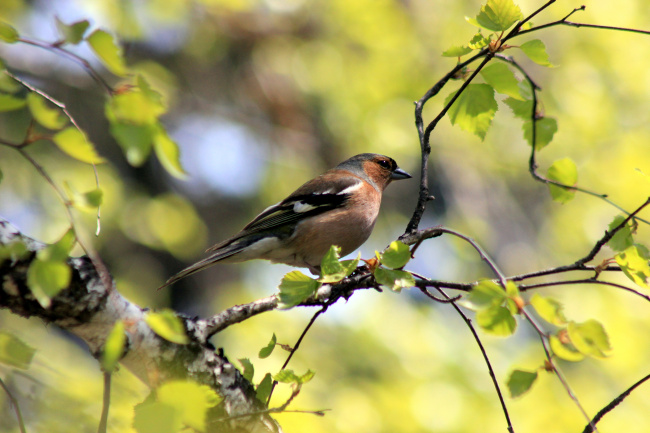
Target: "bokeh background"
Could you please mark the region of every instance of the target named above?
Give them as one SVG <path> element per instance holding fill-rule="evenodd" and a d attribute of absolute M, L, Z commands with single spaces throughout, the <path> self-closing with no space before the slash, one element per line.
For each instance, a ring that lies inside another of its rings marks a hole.
<path fill-rule="evenodd" d="M 463 19 L 479 12 L 480 1 L 408 0 L 2 0 L 0 16 L 26 36 L 47 41 L 57 40 L 55 16 L 67 23 L 82 19 L 119 35 L 129 65 L 144 75 L 163 94 L 169 110 L 162 120 L 181 149 L 188 180 L 172 179 L 154 158 L 139 168 L 130 167 L 109 132 L 104 115 L 105 92 L 74 62 L 31 46 L 0 44 L 0 58 L 16 74 L 65 103 L 108 163 L 98 167 L 103 196 L 101 235 L 94 238 L 95 214 L 81 214 L 80 223 L 117 281 L 119 291 L 139 305 L 153 308 L 170 307 L 187 314 L 204 316 L 272 294 L 288 267 L 261 262 L 217 266 L 161 292 L 155 290 L 166 278 L 200 257 L 204 248 L 233 234 L 256 214 L 320 172 L 359 152 L 390 154 L 408 172 L 419 174 L 419 150 L 412 106 L 456 61 L 441 57 L 443 49 L 466 43 L 477 30 Z M 324 418 L 303 414 L 277 415 L 286 432 L 502 432 L 506 425 L 480 352 L 462 320 L 446 305 L 433 305 L 414 292 L 380 293 L 368 289 L 336 305 L 317 321 L 290 365 L 298 374 L 312 368 L 317 374 L 291 406 L 297 409 L 331 409 Z M 531 179 L 526 166 L 530 148 L 522 138 L 521 122 L 502 103 L 484 142 L 443 120 L 432 136 L 431 183 L 436 200 L 430 203 L 422 226 L 441 224 L 461 231 L 479 242 L 508 276 L 570 263 L 586 254 L 619 211 L 601 200 L 581 194 L 564 206 L 551 201 L 547 188 Z M 538 157 L 542 173 L 554 160 L 569 156 L 577 162 L 580 186 L 604 194 L 627 210 L 635 209 L 650 193 L 650 73 L 650 38 L 628 33 L 557 26 L 520 39 L 542 38 L 556 68 L 542 68 L 512 50 L 540 86 L 544 114 L 557 118 L 560 131 Z M 102 379 L 99 368 L 84 347 L 54 328 L 1 311 L 0 328 L 14 333 L 39 350 L 30 371 L 19 373 L 0 367 L 0 376 L 15 389 L 31 431 L 95 431 L 101 408 Z M 599 319 L 607 329 L 614 350 L 608 359 L 561 365 L 578 398 L 591 415 L 649 371 L 650 347 L 649 303 L 628 293 L 598 286 L 567 286 L 541 292 L 561 300 L 571 320 Z M 59 238 L 69 227 L 63 207 L 48 186 L 17 153 L 0 145 L 0 214 L 27 234 L 49 243 Z M 315 310 L 295 309 L 264 314 L 221 332 L 213 340 L 233 360 L 250 357 L 256 369 L 255 381 L 279 369 L 287 354 L 279 350 L 263 361 L 256 355 L 275 332 L 279 341 L 292 346 Z M 585 421 L 556 378 L 544 373 L 530 393 L 518 399 L 506 398 L 516 432 L 582 431 Z M 443 237 L 426 242 L 409 268 L 435 279 L 466 282 L 491 275 L 468 245 Z M 417 199 L 417 179 L 389 186 L 374 234 L 360 250 L 366 259 L 402 233 Z M 512 368 L 536 369 L 544 360 L 539 341 L 525 324 L 509 339 L 481 335 L 502 386 Z M 590 2 L 574 21 L 648 29 L 650 7 L 645 0 Z M 29 150 L 57 181 L 82 192 L 95 187 L 91 167 L 75 162 L 44 140 Z M 598 425 L 601 432 L 645 432 L 650 421 L 650 386 L 644 385 Z M 132 407 L 147 396 L 146 388 L 123 369 L 116 376 L 109 431 L 131 432 Z M 20 142 L 30 120 L 27 110 L 0 114 L 0 136 Z M 559 19 L 582 4 L 562 1 L 534 19 L 535 25 Z M 5 394 L 1 394 L 0 431 L 18 431 Z M 459 82 L 452 82 L 425 109 L 425 119 L 432 119 Z M 119 84 L 83 45 L 75 49 L 115 85 Z M 518 1 L 525 16 L 540 6 L 542 1 Z M 280 405 L 289 391 L 280 387 L 272 403 Z M 638 237 L 648 239 L 648 227 L 642 224 Z M 614 281 L 633 285 L 622 276 Z"/>

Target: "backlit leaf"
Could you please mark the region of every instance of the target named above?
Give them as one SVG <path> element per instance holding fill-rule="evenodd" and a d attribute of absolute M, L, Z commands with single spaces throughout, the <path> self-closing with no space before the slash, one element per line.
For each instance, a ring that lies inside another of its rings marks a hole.
<path fill-rule="evenodd" d="M 634 244 L 633 233 L 633 229 L 634 225 L 632 221 L 628 221 L 626 225 L 620 228 L 608 242 L 608 244 L 614 251 L 623 251 Z M 626 217 L 622 215 L 617 215 L 608 227 L 608 231 L 613 231 L 614 229 L 622 224 Z"/>
<path fill-rule="evenodd" d="M 558 128 L 556 119 L 549 117 L 544 117 L 536 121 L 536 141 L 535 145 L 537 150 L 540 150 L 549 144 L 552 140 L 555 133 L 557 132 Z M 533 124 L 532 120 L 528 120 L 523 123 L 524 138 L 528 141 L 529 145 L 532 145 L 532 124 Z"/>
<path fill-rule="evenodd" d="M 510 108 L 515 116 L 521 118 L 525 120 L 529 120 L 532 116 L 532 112 L 533 104 L 531 100 L 520 100 L 510 97 L 503 100 Z M 521 92 L 521 88 L 520 86 L 520 94 Z"/>
<path fill-rule="evenodd" d="M 494 90 L 489 84 L 470 84 L 458 98 L 450 108 L 448 114 L 452 124 L 460 126 L 462 129 L 475 134 L 483 140 L 491 124 L 491 122 L 498 107 L 494 95 Z M 457 92 L 453 92 L 446 99 L 444 104 L 448 104 Z"/>
<path fill-rule="evenodd" d="M 65 262 L 59 261 L 45 261 L 37 259 L 31 263 L 27 273 L 27 284 L 35 298 L 43 308 L 48 308 L 51 304 L 51 298 L 57 295 L 58 293 L 69 285 L 71 277 L 71 271 L 69 267 Z"/>
<path fill-rule="evenodd" d="M 483 280 L 472 288 L 470 292 L 463 298 L 463 305 L 475 310 L 500 305 L 504 302 L 507 294 L 499 284 L 491 280 Z"/>
<path fill-rule="evenodd" d="M 585 355 L 600 358 L 606 357 L 611 349 L 608 336 L 602 324 L 595 320 L 589 320 L 581 323 L 569 322 L 567 330 L 571 342 L 576 349 Z"/>
<path fill-rule="evenodd" d="M 101 364 L 104 371 L 108 372 L 112 372 L 124 353 L 126 341 L 125 327 L 123 321 L 118 320 L 107 337 L 104 345 L 101 360 Z"/>
<path fill-rule="evenodd" d="M 134 411 L 133 426 L 138 433 L 176 433 L 180 432 L 183 426 L 183 422 L 181 416 L 180 411 L 171 405 L 155 401 L 153 402 L 146 402 L 135 406 Z"/>
<path fill-rule="evenodd" d="M 189 380 L 173 380 L 163 384 L 156 390 L 156 394 L 158 402 L 171 406 L 177 411 L 183 424 L 199 431 L 205 431 L 206 427 L 206 417 L 208 409 L 217 405 L 221 400 L 216 392 L 206 385 L 202 385 Z"/>
<path fill-rule="evenodd" d="M 57 147 L 70 156 L 82 162 L 97 164 L 105 162 L 103 158 L 97 154 L 96 150 L 83 133 L 74 127 L 71 126 L 61 131 L 54 135 L 53 140 Z"/>
<path fill-rule="evenodd" d="M 528 391 L 532 386 L 536 380 L 538 376 L 537 371 L 514 370 L 511 374 L 507 382 L 507 385 L 510 392 L 511 397 L 514 398 L 522 395 Z"/>
<path fill-rule="evenodd" d="M 504 31 L 510 28 L 516 22 L 523 19 L 523 15 L 519 7 L 511 0 L 488 0 L 486 4 L 482 6 L 480 11 L 475 19 L 467 18 L 468 22 L 472 24 L 495 32 Z"/>
<path fill-rule="evenodd" d="M 552 353 L 558 357 L 564 360 L 572 362 L 577 362 L 582 361 L 585 357 L 585 355 L 575 349 L 575 347 L 570 342 L 563 343 L 558 335 L 551 335 L 549 338 L 549 343 Z M 559 332 L 567 332 L 563 330 Z"/>
<path fill-rule="evenodd" d="M 541 317 L 546 321 L 552 324 L 559 326 L 566 324 L 567 322 L 566 318 L 563 313 L 563 305 L 553 298 L 541 296 L 537 292 L 531 297 L 530 303 L 540 317 Z"/>
<path fill-rule="evenodd" d="M 563 159 L 557 160 L 550 166 L 547 172 L 548 179 L 570 186 L 575 186 L 578 179 L 577 167 L 571 158 L 564 158 Z M 551 195 L 554 200 L 561 203 L 565 203 L 571 200 L 575 195 L 576 190 L 561 187 L 553 184 L 548 184 Z"/>
<path fill-rule="evenodd" d="M 256 390 L 256 398 L 262 403 L 266 404 L 271 391 L 273 385 L 273 381 L 272 377 L 270 373 L 266 373 L 264 377 L 257 387 Z"/>
<path fill-rule="evenodd" d="M 498 62 L 487 66 L 481 70 L 481 74 L 487 83 L 493 87 L 498 92 L 509 96 L 518 100 L 525 100 L 520 93 L 519 81 L 511 70 L 503 63 Z"/>
<path fill-rule="evenodd" d="M 488 333 L 499 336 L 507 336 L 511 335 L 515 332 L 517 324 L 516 320 L 508 308 L 496 305 L 476 311 L 476 321 L 478 325 Z"/>
<path fill-rule="evenodd" d="M 145 316 L 145 321 L 154 332 L 161 337 L 171 342 L 178 344 L 187 344 L 189 341 L 185 329 L 181 320 L 172 310 L 163 310 L 159 312 L 148 312 Z"/>
<path fill-rule="evenodd" d="M 274 332 L 271 339 L 269 342 L 265 347 L 260 350 L 258 356 L 262 359 L 266 358 L 271 355 L 275 347 L 277 342 L 277 338 Z"/>
<path fill-rule="evenodd" d="M 526 42 L 518 47 L 534 62 L 543 66 L 551 67 L 555 66 L 549 61 L 549 58 L 544 44 L 541 40 L 536 39 Z"/>
<path fill-rule="evenodd" d="M 180 159 L 180 151 L 176 142 L 171 139 L 165 130 L 161 127 L 158 127 L 153 137 L 153 146 L 158 159 L 167 172 L 173 176 L 180 179 L 185 179 L 187 174 L 181 164 Z"/>
<path fill-rule="evenodd" d="M 650 254 L 645 246 L 639 244 L 635 244 L 627 248 L 615 256 L 615 260 L 627 277 L 640 286 L 646 288 L 650 288 L 650 266 L 648 262 L 650 258 Z"/>
<path fill-rule="evenodd" d="M 153 142 L 153 137 L 155 133 L 155 127 L 148 125 L 140 125 L 121 123 L 111 123 L 110 128 L 111 133 L 122 149 L 129 164 L 135 167 L 139 167 L 147 160 L 151 153 Z"/>
<path fill-rule="evenodd" d="M 28 369 L 36 350 L 11 333 L 4 331 L 0 331 L 0 363 L 22 369 Z"/>
<path fill-rule="evenodd" d="M 380 258 L 381 264 L 391 269 L 401 269 L 408 263 L 411 258 L 411 255 L 409 246 L 400 241 L 394 241 L 381 253 Z"/>
<path fill-rule="evenodd" d="M 114 74 L 120 76 L 124 76 L 129 73 L 122 55 L 122 50 L 116 43 L 112 35 L 103 30 L 97 30 L 88 36 L 87 40 L 92 49 L 105 66 Z"/>
<path fill-rule="evenodd" d="M 412 274 L 408 272 L 400 270 L 392 270 L 379 267 L 380 268 L 375 269 L 374 274 L 376 281 L 380 284 L 389 288 L 394 291 L 399 292 L 404 288 L 407 288 L 415 286 L 415 280 Z"/>
<path fill-rule="evenodd" d="M 68 123 L 68 119 L 62 114 L 58 108 L 52 108 L 48 106 L 48 103 L 44 97 L 35 92 L 30 92 L 27 96 L 27 104 L 34 118 L 38 123 L 46 128 L 53 130 L 59 130 Z"/>
<path fill-rule="evenodd" d="M 86 20 L 77 21 L 70 24 L 66 24 L 61 21 L 57 16 L 56 19 L 56 25 L 59 32 L 62 38 L 66 43 L 73 44 L 77 44 L 82 41 L 85 33 L 89 26 L 89 22 Z"/>
<path fill-rule="evenodd" d="M 247 380 L 252 383 L 254 376 L 254 367 L 251 361 L 247 358 L 242 358 L 238 360 L 242 366 L 243 367 L 242 376 Z"/>
<path fill-rule="evenodd" d="M 25 99 L 21 98 L 8 94 L 0 93 L 0 112 L 5 112 L 17 110 L 23 108 L 27 103 Z"/>
<path fill-rule="evenodd" d="M 299 304 L 314 294 L 321 284 L 316 280 L 309 277 L 300 271 L 295 270 L 286 274 L 283 278 L 279 287 L 279 300 L 280 300 L 278 308 L 283 309 L 291 308 Z"/>
<path fill-rule="evenodd" d="M 452 46 L 443 52 L 442 55 L 444 57 L 459 57 L 469 53 L 473 51 L 473 49 L 468 47 L 469 46 Z"/>
<path fill-rule="evenodd" d="M 19 38 L 19 34 L 15 28 L 9 24 L 3 21 L 0 21 L 0 40 L 9 43 L 13 43 L 17 42 Z"/>

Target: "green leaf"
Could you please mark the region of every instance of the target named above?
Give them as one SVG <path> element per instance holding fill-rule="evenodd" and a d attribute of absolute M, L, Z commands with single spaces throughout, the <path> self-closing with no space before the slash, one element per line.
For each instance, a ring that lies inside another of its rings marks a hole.
<path fill-rule="evenodd" d="M 0 40 L 9 43 L 13 43 L 17 42 L 20 36 L 16 29 L 12 26 L 4 21 L 0 21 Z"/>
<path fill-rule="evenodd" d="M 608 242 L 608 244 L 614 251 L 623 251 L 634 244 L 633 234 L 634 224 L 630 219 L 626 225 L 620 228 Z M 617 227 L 621 225 L 627 216 L 619 215 L 614 218 L 614 220 L 608 225 L 608 231 L 613 231 Z"/>
<path fill-rule="evenodd" d="M 547 172 L 548 179 L 564 184 L 564 185 L 575 186 L 578 179 L 577 167 L 571 158 L 563 158 L 563 159 L 557 160 L 550 166 Z M 553 184 L 548 184 L 551 195 L 554 201 L 565 203 L 573 199 L 576 191 L 573 189 L 564 188 Z"/>
<path fill-rule="evenodd" d="M 0 244 L 0 264 L 6 260 L 10 259 L 14 263 L 21 260 L 25 259 L 32 254 L 28 249 L 24 242 L 17 240 L 4 245 Z"/>
<path fill-rule="evenodd" d="M 537 292 L 531 297 L 530 303 L 540 317 L 549 323 L 559 326 L 566 325 L 567 320 L 563 312 L 563 305 L 553 298 L 541 296 Z"/>
<path fill-rule="evenodd" d="M 650 266 L 648 262 L 650 254 L 645 246 L 639 244 L 635 244 L 614 256 L 617 263 L 628 278 L 640 286 L 646 288 L 650 288 Z"/>
<path fill-rule="evenodd" d="M 178 344 L 185 344 L 189 343 L 189 338 L 188 338 L 183 324 L 180 318 L 171 310 L 163 310 L 159 312 L 148 312 L 145 316 L 145 321 L 154 332 L 161 337 L 171 342 Z"/>
<path fill-rule="evenodd" d="M 550 63 L 546 48 L 544 44 L 541 40 L 536 39 L 526 42 L 519 47 L 532 61 L 540 65 L 550 67 L 554 67 L 553 63 Z"/>
<path fill-rule="evenodd" d="M 242 375 L 247 381 L 252 382 L 254 377 L 254 367 L 251 361 L 247 358 L 242 358 L 238 360 L 242 366 L 243 370 Z"/>
<path fill-rule="evenodd" d="M 80 161 L 92 164 L 98 164 L 106 161 L 100 156 L 99 156 L 91 143 L 87 141 L 87 139 L 84 133 L 72 126 L 71 126 L 54 135 L 53 140 L 60 150 L 72 157 Z"/>
<path fill-rule="evenodd" d="M 452 124 L 460 126 L 462 129 L 475 134 L 483 140 L 491 124 L 491 122 L 498 107 L 494 95 L 494 90 L 489 84 L 470 84 L 458 98 L 450 108 L 448 114 Z M 453 92 L 446 99 L 444 104 L 448 104 L 457 92 Z"/>
<path fill-rule="evenodd" d="M 510 108 L 515 116 L 523 119 L 527 120 L 531 119 L 532 114 L 533 104 L 531 100 L 520 100 L 510 97 L 503 100 Z M 520 88 L 520 94 L 521 92 L 521 86 Z"/>
<path fill-rule="evenodd" d="M 151 153 L 155 128 L 150 125 L 138 125 L 122 123 L 111 123 L 110 128 L 111 133 L 122 149 L 130 165 L 136 167 L 141 166 L 148 158 Z"/>
<path fill-rule="evenodd" d="M 566 332 L 566 330 L 562 330 L 558 332 L 558 335 L 552 335 L 549 338 L 549 343 L 552 353 L 561 359 L 572 362 L 577 362 L 582 361 L 585 357 L 583 354 L 576 350 L 572 344 L 568 343 L 563 343 L 561 338 L 558 336 L 561 333 Z"/>
<path fill-rule="evenodd" d="M 280 302 L 278 308 L 283 309 L 291 308 L 299 304 L 314 294 L 321 284 L 316 280 L 311 278 L 299 271 L 295 270 L 286 274 L 283 278 L 279 287 L 280 292 L 279 297 Z"/>
<path fill-rule="evenodd" d="M 25 99 L 21 98 L 8 94 L 0 94 L 0 112 L 5 112 L 17 110 L 23 108 L 27 103 Z"/>
<path fill-rule="evenodd" d="M 28 369 L 36 350 L 11 333 L 4 331 L 0 331 L 0 363 L 21 369 Z"/>
<path fill-rule="evenodd" d="M 473 51 L 473 49 L 468 47 L 469 46 L 452 46 L 443 52 L 442 55 L 444 57 L 460 57 Z"/>
<path fill-rule="evenodd" d="M 180 179 L 184 179 L 188 176 L 180 161 L 180 151 L 177 143 L 172 140 L 164 129 L 160 126 L 157 131 L 153 136 L 153 146 L 158 159 L 167 172 L 173 176 Z"/>
<path fill-rule="evenodd" d="M 86 192 L 82 195 L 84 199 L 83 204 L 85 206 L 95 208 L 99 207 L 103 201 L 103 192 L 101 188 L 96 188 Z"/>
<path fill-rule="evenodd" d="M 408 263 L 411 258 L 411 255 L 409 246 L 400 241 L 393 241 L 386 250 L 383 251 L 380 256 L 380 260 L 382 265 L 391 269 L 401 269 Z"/>
<path fill-rule="evenodd" d="M 569 322 L 567 329 L 569 338 L 574 347 L 580 352 L 588 356 L 599 358 L 604 358 L 611 349 L 608 337 L 602 325 L 597 321 L 592 319 L 581 323 Z"/>
<path fill-rule="evenodd" d="M 194 429 L 201 431 L 205 431 L 206 427 L 206 417 L 208 409 L 217 405 L 222 400 L 216 392 L 206 385 L 201 385 L 195 382 L 188 380 L 173 380 L 163 384 L 157 389 L 156 394 L 158 402 L 171 406 L 178 412 L 182 423 Z"/>
<path fill-rule="evenodd" d="M 87 40 L 92 49 L 105 66 L 114 74 L 120 76 L 124 76 L 129 73 L 122 55 L 122 50 L 116 43 L 110 34 L 103 30 L 97 30 L 88 36 Z"/>
<path fill-rule="evenodd" d="M 277 339 L 275 333 L 273 333 L 272 337 L 268 344 L 265 347 L 260 350 L 258 356 L 262 359 L 266 358 L 271 355 L 276 345 L 277 341 Z"/>
<path fill-rule="evenodd" d="M 64 116 L 63 116 L 58 108 L 51 108 L 47 105 L 48 103 L 44 97 L 35 92 L 30 92 L 27 96 L 27 104 L 35 120 L 47 129 L 55 130 L 59 130 L 68 123 L 68 119 Z"/>
<path fill-rule="evenodd" d="M 4 176 L 2 171 L 0 168 L 0 184 L 2 181 Z"/>
<path fill-rule="evenodd" d="M 415 286 L 415 280 L 412 274 L 406 271 L 398 270 L 392 270 L 379 267 L 380 268 L 375 269 L 374 274 L 376 281 L 383 286 L 387 287 L 393 291 L 400 292 L 403 288 L 407 288 Z"/>
<path fill-rule="evenodd" d="M 313 378 L 315 374 L 313 371 L 309 370 L 303 375 L 301 376 L 296 375 L 293 370 L 288 369 L 284 369 L 279 372 L 275 375 L 273 377 L 274 380 L 280 383 L 293 383 L 301 385 L 308 382 Z"/>
<path fill-rule="evenodd" d="M 65 262 L 59 261 L 43 260 L 35 259 L 31 264 L 27 273 L 27 284 L 35 298 L 43 308 L 48 308 L 51 304 L 51 298 L 70 285 L 71 271 L 69 267 Z"/>
<path fill-rule="evenodd" d="M 127 91 L 114 96 L 107 102 L 106 111 L 107 116 L 111 122 L 119 122 L 137 125 L 155 125 L 159 116 L 164 113 L 165 109 L 163 105 L 158 101 L 153 99 L 147 94 L 141 91 Z"/>
<path fill-rule="evenodd" d="M 515 332 L 517 324 L 516 320 L 508 308 L 502 306 L 494 305 L 480 310 L 476 314 L 476 321 L 478 325 L 488 333 L 499 336 L 507 336 L 511 335 Z"/>
<path fill-rule="evenodd" d="M 59 32 L 63 40 L 67 43 L 75 45 L 79 43 L 83 40 L 84 35 L 87 30 L 89 26 L 89 22 L 86 20 L 78 21 L 70 24 L 66 24 L 61 21 L 57 16 L 56 18 L 56 25 Z"/>
<path fill-rule="evenodd" d="M 500 305 L 505 301 L 507 294 L 499 284 L 491 280 L 483 280 L 476 285 L 475 285 L 467 295 L 463 299 L 463 305 L 471 309 L 478 310 Z"/>
<path fill-rule="evenodd" d="M 468 47 L 473 50 L 480 49 L 486 46 L 491 42 L 491 38 L 483 36 L 480 30 L 473 37 L 468 44 Z"/>
<path fill-rule="evenodd" d="M 107 372 L 112 372 L 123 355 L 126 343 L 125 325 L 122 320 L 118 320 L 107 337 L 103 349 L 101 363 L 103 370 Z"/>
<path fill-rule="evenodd" d="M 522 395 L 528 391 L 531 388 L 538 376 L 537 371 L 531 371 L 519 370 L 517 369 L 512 372 L 507 382 L 507 385 L 510 392 L 511 397 L 514 398 Z"/>
<path fill-rule="evenodd" d="M 554 135 L 557 131 L 558 128 L 556 119 L 549 117 L 544 117 L 536 121 L 536 149 L 540 150 L 549 144 L 552 140 Z M 524 137 L 528 142 L 532 147 L 532 120 L 528 120 L 523 123 Z"/>
<path fill-rule="evenodd" d="M 44 261 L 56 261 L 65 262 L 69 256 L 70 253 L 76 242 L 76 238 L 74 230 L 71 228 L 56 242 L 37 252 L 38 259 Z"/>
<path fill-rule="evenodd" d="M 520 92 L 519 81 L 515 76 L 515 74 L 503 63 L 497 62 L 486 67 L 481 70 L 481 74 L 487 83 L 493 87 L 498 92 L 509 96 L 515 99 L 523 101 L 524 99 Z"/>
<path fill-rule="evenodd" d="M 180 433 L 183 424 L 180 412 L 171 405 L 158 402 L 147 402 L 135 406 L 134 413 L 133 426 L 138 433 Z"/>
<path fill-rule="evenodd" d="M 515 23 L 524 17 L 519 7 L 511 0 L 488 0 L 486 4 L 482 6 L 480 11 L 475 19 L 465 18 L 473 25 L 493 31 L 498 32 L 507 30 Z"/>
<path fill-rule="evenodd" d="M 357 267 L 360 257 L 360 253 L 358 254 L 356 259 L 348 260 L 342 262 L 339 260 L 341 247 L 332 245 L 321 261 L 321 277 L 318 281 L 322 283 L 332 283 L 340 281 L 351 274 Z"/>
<path fill-rule="evenodd" d="M 266 405 L 268 399 L 273 385 L 273 381 L 272 377 L 270 373 L 267 373 L 257 387 L 256 392 L 256 398 L 261 402 Z"/>

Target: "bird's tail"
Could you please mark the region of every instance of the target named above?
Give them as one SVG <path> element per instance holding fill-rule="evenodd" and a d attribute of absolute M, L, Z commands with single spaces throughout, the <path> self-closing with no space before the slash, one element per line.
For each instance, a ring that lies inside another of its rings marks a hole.
<path fill-rule="evenodd" d="M 232 256 L 242 250 L 246 246 L 235 246 L 232 248 L 222 249 L 217 251 L 208 257 L 182 270 L 168 279 L 166 282 L 157 289 L 158 290 L 173 284 L 182 279 L 209 267 L 220 261 Z"/>

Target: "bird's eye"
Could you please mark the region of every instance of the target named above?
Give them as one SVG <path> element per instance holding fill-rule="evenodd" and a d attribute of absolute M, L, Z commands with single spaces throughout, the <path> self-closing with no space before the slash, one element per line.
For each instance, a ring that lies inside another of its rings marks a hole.
<path fill-rule="evenodd" d="M 388 160 L 383 159 L 378 161 L 378 164 L 384 168 L 389 169 L 391 169 L 391 164 L 389 160 Z"/>

